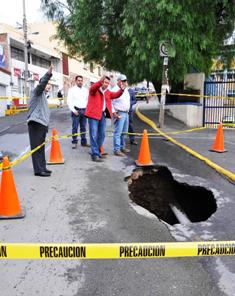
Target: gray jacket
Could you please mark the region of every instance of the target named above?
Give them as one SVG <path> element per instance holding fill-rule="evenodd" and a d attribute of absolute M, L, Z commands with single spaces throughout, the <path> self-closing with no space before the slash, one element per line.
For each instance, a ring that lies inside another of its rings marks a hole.
<path fill-rule="evenodd" d="M 40 80 L 38 86 L 33 90 L 29 103 L 28 118 L 27 122 L 28 122 L 32 121 L 37 122 L 45 126 L 49 126 L 49 121 L 50 111 L 48 105 L 46 94 L 44 91 L 46 86 L 52 75 L 53 74 L 46 73 Z"/>

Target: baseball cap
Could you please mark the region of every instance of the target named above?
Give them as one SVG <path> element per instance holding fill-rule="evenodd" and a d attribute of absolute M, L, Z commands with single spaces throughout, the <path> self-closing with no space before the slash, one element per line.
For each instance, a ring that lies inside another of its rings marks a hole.
<path fill-rule="evenodd" d="M 126 75 L 122 74 L 120 74 L 119 76 L 118 74 L 117 80 L 126 81 L 127 79 Z"/>

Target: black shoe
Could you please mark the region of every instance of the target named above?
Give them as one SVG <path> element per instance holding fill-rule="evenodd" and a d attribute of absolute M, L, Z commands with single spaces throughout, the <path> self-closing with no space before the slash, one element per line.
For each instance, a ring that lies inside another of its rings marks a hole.
<path fill-rule="evenodd" d="M 51 173 L 53 172 L 51 170 L 45 169 L 44 172 L 52 174 Z"/>
<path fill-rule="evenodd" d="M 96 157 L 92 157 L 92 161 L 97 162 L 103 162 L 103 159 L 102 159 L 97 156 Z"/>
<path fill-rule="evenodd" d="M 136 145 L 139 144 L 135 141 L 130 141 L 130 144 L 132 145 Z"/>
<path fill-rule="evenodd" d="M 90 145 L 86 143 L 87 144 L 81 144 L 81 146 L 86 147 L 90 147 Z"/>
<path fill-rule="evenodd" d="M 33 174 L 36 176 L 47 177 L 51 176 L 51 174 L 47 172 L 41 172 Z"/>
<path fill-rule="evenodd" d="M 110 154 L 106 152 L 105 152 L 100 154 L 103 156 L 106 156 Z"/>

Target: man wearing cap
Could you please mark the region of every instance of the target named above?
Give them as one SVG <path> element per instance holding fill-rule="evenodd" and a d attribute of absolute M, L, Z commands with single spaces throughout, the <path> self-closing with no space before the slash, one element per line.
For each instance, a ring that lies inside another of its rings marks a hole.
<path fill-rule="evenodd" d="M 104 157 L 101 154 L 100 150 L 103 145 L 105 137 L 106 118 L 112 118 L 112 109 L 111 100 L 115 99 L 122 95 L 124 89 L 120 88 L 117 92 L 112 92 L 108 89 L 110 81 L 110 78 L 107 76 L 103 76 L 100 80 L 92 85 L 89 91 L 88 103 L 87 105 L 85 114 L 88 118 L 90 139 L 91 151 L 91 155 L 92 161 L 98 162 L 102 162 Z"/>
<path fill-rule="evenodd" d="M 113 145 L 114 155 L 123 157 L 129 150 L 125 148 L 125 135 L 122 133 L 126 133 L 128 132 L 129 122 L 129 113 L 128 115 L 130 108 L 130 95 L 127 88 L 127 77 L 122 74 L 117 77 L 117 85 L 111 90 L 116 91 L 121 88 L 122 85 L 124 85 L 125 89 L 123 93 L 119 98 L 112 101 L 113 112 L 114 118 L 114 128 Z"/>

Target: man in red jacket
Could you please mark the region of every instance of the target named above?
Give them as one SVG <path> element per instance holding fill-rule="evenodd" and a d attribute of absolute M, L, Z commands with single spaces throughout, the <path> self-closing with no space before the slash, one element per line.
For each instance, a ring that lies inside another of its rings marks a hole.
<path fill-rule="evenodd" d="M 117 98 L 123 94 L 123 88 L 116 92 L 111 92 L 108 88 L 111 79 L 107 76 L 103 76 L 100 81 L 97 82 L 92 85 L 89 91 L 88 103 L 86 109 L 85 116 L 88 117 L 89 129 L 91 149 L 91 157 L 93 161 L 98 162 L 102 162 L 102 156 L 100 152 L 100 149 L 104 142 L 105 136 L 106 118 L 112 118 L 112 111 L 111 100 Z"/>

